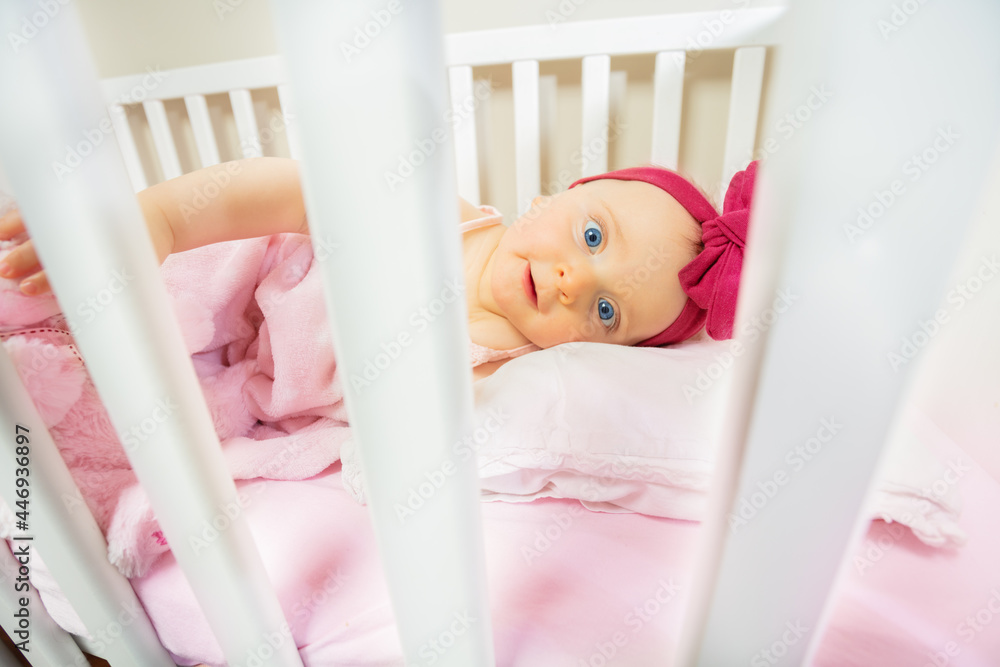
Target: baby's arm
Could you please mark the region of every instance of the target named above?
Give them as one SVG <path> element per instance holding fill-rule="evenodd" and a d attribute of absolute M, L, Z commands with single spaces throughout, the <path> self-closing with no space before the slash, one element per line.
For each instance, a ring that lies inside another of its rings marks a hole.
<path fill-rule="evenodd" d="M 201 169 L 158 184 L 137 193 L 137 199 L 160 263 L 170 254 L 217 242 L 255 237 L 284 232 L 308 232 L 296 160 L 267 157 L 241 160 Z M 51 291 L 39 261 L 29 238 L 19 244 L 0 263 L 0 276 L 20 280 L 22 292 L 33 296 Z M 0 240 L 10 239 L 25 232 L 25 224 L 16 208 L 0 218 Z"/>
<path fill-rule="evenodd" d="M 262 156 L 230 162 L 198 170 L 147 188 L 137 195 L 155 244 L 158 230 L 169 237 L 169 248 L 166 254 L 183 251 L 217 242 L 249 238 L 285 232 L 308 233 L 297 160 Z"/>
<path fill-rule="evenodd" d="M 170 254 L 218 242 L 264 236 L 285 232 L 308 233 L 308 229 L 297 160 L 284 158 L 262 157 L 229 162 L 202 169 L 159 183 L 136 194 L 160 263 Z M 0 275 L 12 279 L 25 278 L 20 287 L 26 294 L 41 294 L 51 291 L 31 243 L 29 239 L 12 251 L 0 264 Z M 25 231 L 19 211 L 13 210 L 0 219 L 0 240 L 9 239 Z M 462 220 L 482 217 L 482 211 L 460 199 Z"/>

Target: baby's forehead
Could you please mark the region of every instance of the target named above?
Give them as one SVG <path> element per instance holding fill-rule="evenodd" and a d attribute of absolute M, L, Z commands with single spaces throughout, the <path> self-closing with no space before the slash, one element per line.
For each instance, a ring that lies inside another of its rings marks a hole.
<path fill-rule="evenodd" d="M 692 215 L 672 195 L 655 185 L 641 181 L 628 181 L 613 179 L 598 179 L 577 186 L 568 192 L 580 191 L 578 197 L 594 200 L 607 210 L 625 235 L 641 238 L 646 242 L 659 239 L 675 242 L 687 242 L 696 243 L 700 238 L 700 226 Z"/>

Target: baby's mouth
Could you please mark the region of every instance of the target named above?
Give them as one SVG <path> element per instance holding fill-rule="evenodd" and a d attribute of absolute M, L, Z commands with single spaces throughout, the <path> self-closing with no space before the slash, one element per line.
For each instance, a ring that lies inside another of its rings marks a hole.
<path fill-rule="evenodd" d="M 528 299 L 536 309 L 537 307 L 537 294 L 532 274 L 530 268 L 530 261 L 526 265 L 525 271 L 523 277 L 523 287 Z"/>

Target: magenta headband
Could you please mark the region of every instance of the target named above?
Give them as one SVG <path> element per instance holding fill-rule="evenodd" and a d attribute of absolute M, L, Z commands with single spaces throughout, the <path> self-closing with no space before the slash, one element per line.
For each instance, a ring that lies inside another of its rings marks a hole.
<path fill-rule="evenodd" d="M 624 169 L 576 180 L 570 187 L 600 179 L 646 182 L 659 187 L 677 200 L 701 224 L 704 249 L 678 273 L 681 286 L 688 298 L 679 316 L 660 333 L 636 345 L 643 346 L 659 346 L 681 342 L 693 336 L 704 326 L 711 337 L 717 340 L 730 338 L 732 334 L 752 193 L 758 162 L 753 160 L 746 169 L 733 175 L 727 191 L 721 216 L 693 184 L 678 174 L 665 168 L 649 166 Z"/>

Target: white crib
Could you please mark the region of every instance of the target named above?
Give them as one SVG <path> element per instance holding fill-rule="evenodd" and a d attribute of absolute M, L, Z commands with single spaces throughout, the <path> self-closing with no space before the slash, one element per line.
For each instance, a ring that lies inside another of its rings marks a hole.
<path fill-rule="evenodd" d="M 177 544 L 235 496 L 205 406 L 201 404 L 175 321 L 144 304 L 165 302 L 165 293 L 124 175 L 135 192 L 148 186 L 150 170 L 171 179 L 184 171 L 163 101 L 183 99 L 201 167 L 221 162 L 220 143 L 205 96 L 227 92 L 243 156 L 262 155 L 262 131 L 251 92 L 275 87 L 285 123 L 269 130 L 286 133 L 291 156 L 300 158 L 312 238 L 334 238 L 346 251 L 324 265 L 328 310 L 343 312 L 378 298 L 365 328 L 332 321 L 338 363 L 359 370 L 392 328 L 394 319 L 460 272 L 453 205 L 455 193 L 478 205 L 483 177 L 475 122 L 476 66 L 511 64 L 515 112 L 516 196 L 519 214 L 542 189 L 541 159 L 552 120 L 544 112 L 552 83 L 540 82 L 539 61 L 581 59 L 583 112 L 581 144 L 595 156 L 577 177 L 606 171 L 609 166 L 606 135 L 621 77 L 611 70 L 611 56 L 656 53 L 651 162 L 677 167 L 686 51 L 692 47 L 735 50 L 721 188 L 764 145 L 758 131 L 802 107 L 816 68 L 840 82 L 863 66 L 821 58 L 847 54 L 845 17 L 865 14 L 861 0 L 836 15 L 831 9 L 735 8 L 730 10 L 493 30 L 440 37 L 436 6 L 412 7 L 352 63 L 322 42 L 323 26 L 363 24 L 379 3 L 340 9 L 316 3 L 272 3 L 284 55 L 167 71 L 151 90 L 140 75 L 102 81 L 99 90 L 74 18 L 41 31 L 22 56 L 3 59 L 0 80 L 39 77 L 24 105 L 4 110 L 2 156 L 59 302 L 80 303 L 111 267 L 125 266 L 137 275 L 135 289 L 117 299 L 107 320 L 74 332 L 118 432 L 143 419 L 158 396 L 176 397 L 181 417 L 150 436 L 153 445 L 128 455 L 171 544 Z M 867 379 L 882 392 L 864 404 L 832 360 L 809 369 L 838 389 L 811 401 L 793 389 L 813 353 L 795 340 L 812 340 L 822 328 L 799 317 L 789 317 L 748 347 L 731 383 L 734 413 L 722 446 L 730 455 L 713 486 L 714 517 L 703 530 L 705 557 L 677 664 L 728 665 L 771 643 L 776 628 L 795 616 L 818 628 L 843 555 L 859 535 L 859 513 L 903 379 L 874 372 Z M 392 511 L 393 494 L 411 470 L 434 468 L 441 447 L 471 430 L 471 386 L 463 355 L 464 312 L 454 312 L 371 392 L 346 394 L 366 470 L 371 509 L 407 664 L 421 664 L 417 649 L 460 608 L 490 619 L 483 583 L 483 550 L 474 466 L 460 471 L 456 483 L 403 530 Z M 5 435 L 26 424 L 31 434 L 31 539 L 88 628 L 117 628 L 121 635 L 107 645 L 69 636 L 46 617 L 36 595 L 32 597 L 32 665 L 84 664 L 78 646 L 115 664 L 172 665 L 128 583 L 106 560 L 106 545 L 86 507 L 67 507 L 61 499 L 80 496 L 6 356 L 0 355 L 4 398 L 0 419 Z M 910 257 L 879 247 L 828 249 L 820 229 L 799 223 L 824 179 L 835 181 L 851 158 L 838 155 L 836 140 L 805 129 L 768 160 L 754 214 L 773 220 L 756 230 L 738 318 L 766 310 L 777 286 L 791 282 L 815 290 L 817 307 L 875 318 L 880 304 L 848 302 L 816 282 L 810 261 L 845 270 L 872 251 L 903 273 L 923 275 L 930 296 L 911 299 L 879 321 L 891 331 L 902 331 L 931 304 L 944 281 L 948 260 L 930 270 L 919 263 L 937 244 L 927 239 Z M 238 516 L 206 558 L 175 553 L 231 664 L 301 665 L 293 641 L 262 642 L 287 626 L 245 526 Z M 738 488 L 781 454 L 773 443 L 791 426 L 781 400 L 792 401 L 804 420 L 835 408 L 859 433 L 850 458 L 831 463 L 827 484 L 785 492 L 775 508 L 786 524 L 767 523 L 727 540 L 725 518 Z M 44 145 L 51 155 L 85 134 L 107 107 L 117 141 L 94 147 L 84 166 L 54 198 L 51 162 L 28 157 Z M 472 628 L 437 664 L 494 665 L 489 621 Z M 444 146 L 386 194 L 385 164 L 427 136 Z M 381 227 L 335 223 L 364 217 L 407 221 L 393 230 L 422 251 L 408 254 L 393 246 L 373 263 L 374 248 L 385 243 Z M 799 59 L 782 61 L 769 97 L 770 118 L 760 119 L 765 59 L 778 38 Z M 141 101 L 155 149 L 156 165 L 145 164 L 124 106 Z M 825 127 L 865 128 L 848 103 L 863 99 L 863 92 L 836 89 L 842 106 L 831 105 Z M 378 289 L 378 273 L 387 267 L 411 277 L 414 293 L 393 297 Z M 761 568 L 774 543 L 799 546 L 818 566 L 796 569 L 793 548 Z M 378 409 L 419 393 L 424 398 L 406 414 L 387 421 Z M 814 631 L 809 642 L 787 647 L 787 660 L 807 661 L 821 634 Z M 24 1 L 3 9 L 3 26 L 14 25 L 32 6 Z M 410 452 L 392 450 L 416 422 L 424 425 Z M 8 446 L 1 457 L 5 479 L 23 465 Z M 442 66 L 447 67 L 451 112 L 461 121 L 441 125 L 448 112 Z M 767 572 L 753 581 L 736 564 L 744 560 Z M 828 526 L 809 528 L 805 516 L 826 511 Z M 6 584 L 1 598 L 13 613 L 21 604 Z M 756 608 L 762 588 L 774 592 L 772 608 Z M 968 120 L 994 142 L 985 115 Z M 13 509 L 18 499 L 4 480 L 0 493 Z M 972 175 L 987 155 L 980 149 L 964 176 Z M 56 78 L 67 57 L 74 61 L 71 77 Z M 879 269 L 862 268 L 874 283 L 887 278 Z M 134 366 L 120 367 L 123 348 L 133 354 Z M 848 343 L 860 359 L 868 341 Z M 13 638 L 17 629 L 6 615 L 1 624 Z M 8 579 L 17 567 L 2 551 Z M 107 335 L 120 336 L 121 345 L 109 350 Z M 946 259 L 958 251 L 954 242 L 941 250 Z M 139 608 L 123 624 L 120 609 Z M 918 45 L 902 44 L 905 53 L 920 54 Z M 80 100 L 76 113 L 59 100 Z M 708 44 L 691 41 L 705 31 Z"/>

